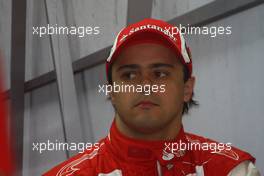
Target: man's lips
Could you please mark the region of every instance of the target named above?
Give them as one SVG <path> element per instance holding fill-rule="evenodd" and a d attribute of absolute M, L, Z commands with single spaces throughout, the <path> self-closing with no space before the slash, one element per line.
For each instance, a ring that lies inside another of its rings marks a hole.
<path fill-rule="evenodd" d="M 159 105 L 150 101 L 141 101 L 135 105 L 136 107 L 145 108 L 149 108 L 154 106 L 158 106 Z"/>

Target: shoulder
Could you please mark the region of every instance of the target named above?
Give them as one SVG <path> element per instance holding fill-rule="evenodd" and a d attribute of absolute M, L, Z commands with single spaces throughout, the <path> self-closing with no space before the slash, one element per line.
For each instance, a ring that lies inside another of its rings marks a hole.
<path fill-rule="evenodd" d="M 223 143 L 212 140 L 204 137 L 189 133 L 186 133 L 186 137 L 189 142 L 194 146 L 196 146 L 196 149 L 192 148 L 193 154 L 194 152 L 195 161 L 197 164 L 202 165 L 205 170 L 205 172 L 212 174 L 216 171 L 219 173 L 219 171 L 223 174 L 221 175 L 226 175 L 233 169 L 241 163 L 245 161 L 249 161 L 253 163 L 255 162 L 255 158 L 245 151 L 242 150 L 235 147 L 233 147 L 231 143 Z M 199 149 L 197 149 L 197 146 L 199 146 Z"/>
<path fill-rule="evenodd" d="M 96 163 L 98 162 L 99 158 L 100 155 L 104 155 L 105 150 L 104 149 L 104 139 L 94 145 L 92 149 L 84 151 L 83 153 L 80 153 L 74 156 L 58 165 L 53 168 L 47 172 L 42 175 L 45 176 L 61 176 L 75 174 L 81 174 L 78 172 L 82 171 L 86 171 L 87 173 L 91 173 L 91 175 L 94 175 L 95 171 Z"/>

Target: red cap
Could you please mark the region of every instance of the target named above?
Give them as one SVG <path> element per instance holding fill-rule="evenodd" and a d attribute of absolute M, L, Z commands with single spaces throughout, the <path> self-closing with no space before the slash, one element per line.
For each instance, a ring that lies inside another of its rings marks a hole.
<path fill-rule="evenodd" d="M 145 42 L 158 43 L 164 45 L 172 49 L 176 54 L 180 60 L 183 65 L 187 68 L 189 73 L 188 76 L 190 77 L 192 73 L 192 63 L 190 51 L 186 44 L 185 40 L 183 36 L 177 27 L 163 21 L 154 19 L 145 19 L 141 21 L 133 24 L 132 24 L 127 27 L 122 29 L 117 35 L 113 45 L 109 56 L 106 62 L 106 66 L 107 80 L 109 77 L 109 69 L 111 65 L 117 57 L 120 52 L 123 48 L 129 44 L 134 43 L 132 44 Z"/>

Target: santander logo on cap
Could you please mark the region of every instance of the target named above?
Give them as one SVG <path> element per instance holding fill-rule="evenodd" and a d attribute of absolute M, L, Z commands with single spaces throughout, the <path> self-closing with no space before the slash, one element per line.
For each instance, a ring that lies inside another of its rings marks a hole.
<path fill-rule="evenodd" d="M 192 73 L 192 63 L 191 58 L 190 51 L 186 44 L 185 40 L 183 36 L 177 27 L 163 21 L 154 19 L 145 19 L 138 22 L 130 25 L 120 31 L 116 37 L 109 56 L 108 57 L 106 62 L 106 66 L 107 78 L 108 76 L 109 68 L 122 48 L 122 46 L 131 41 L 138 40 L 146 41 L 147 40 L 157 40 L 161 41 L 175 50 L 178 53 L 181 63 L 187 67 L 189 72 L 190 77 Z"/>

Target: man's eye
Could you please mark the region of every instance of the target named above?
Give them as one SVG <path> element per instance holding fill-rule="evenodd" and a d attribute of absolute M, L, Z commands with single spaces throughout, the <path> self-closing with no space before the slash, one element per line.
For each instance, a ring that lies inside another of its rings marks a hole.
<path fill-rule="evenodd" d="M 122 74 L 122 77 L 129 80 L 134 79 L 136 77 L 136 73 L 132 72 L 129 72 Z"/>
<path fill-rule="evenodd" d="M 155 71 L 154 75 L 155 73 L 155 77 L 160 78 L 162 78 L 169 75 L 168 74 L 167 72 L 159 71 Z"/>

